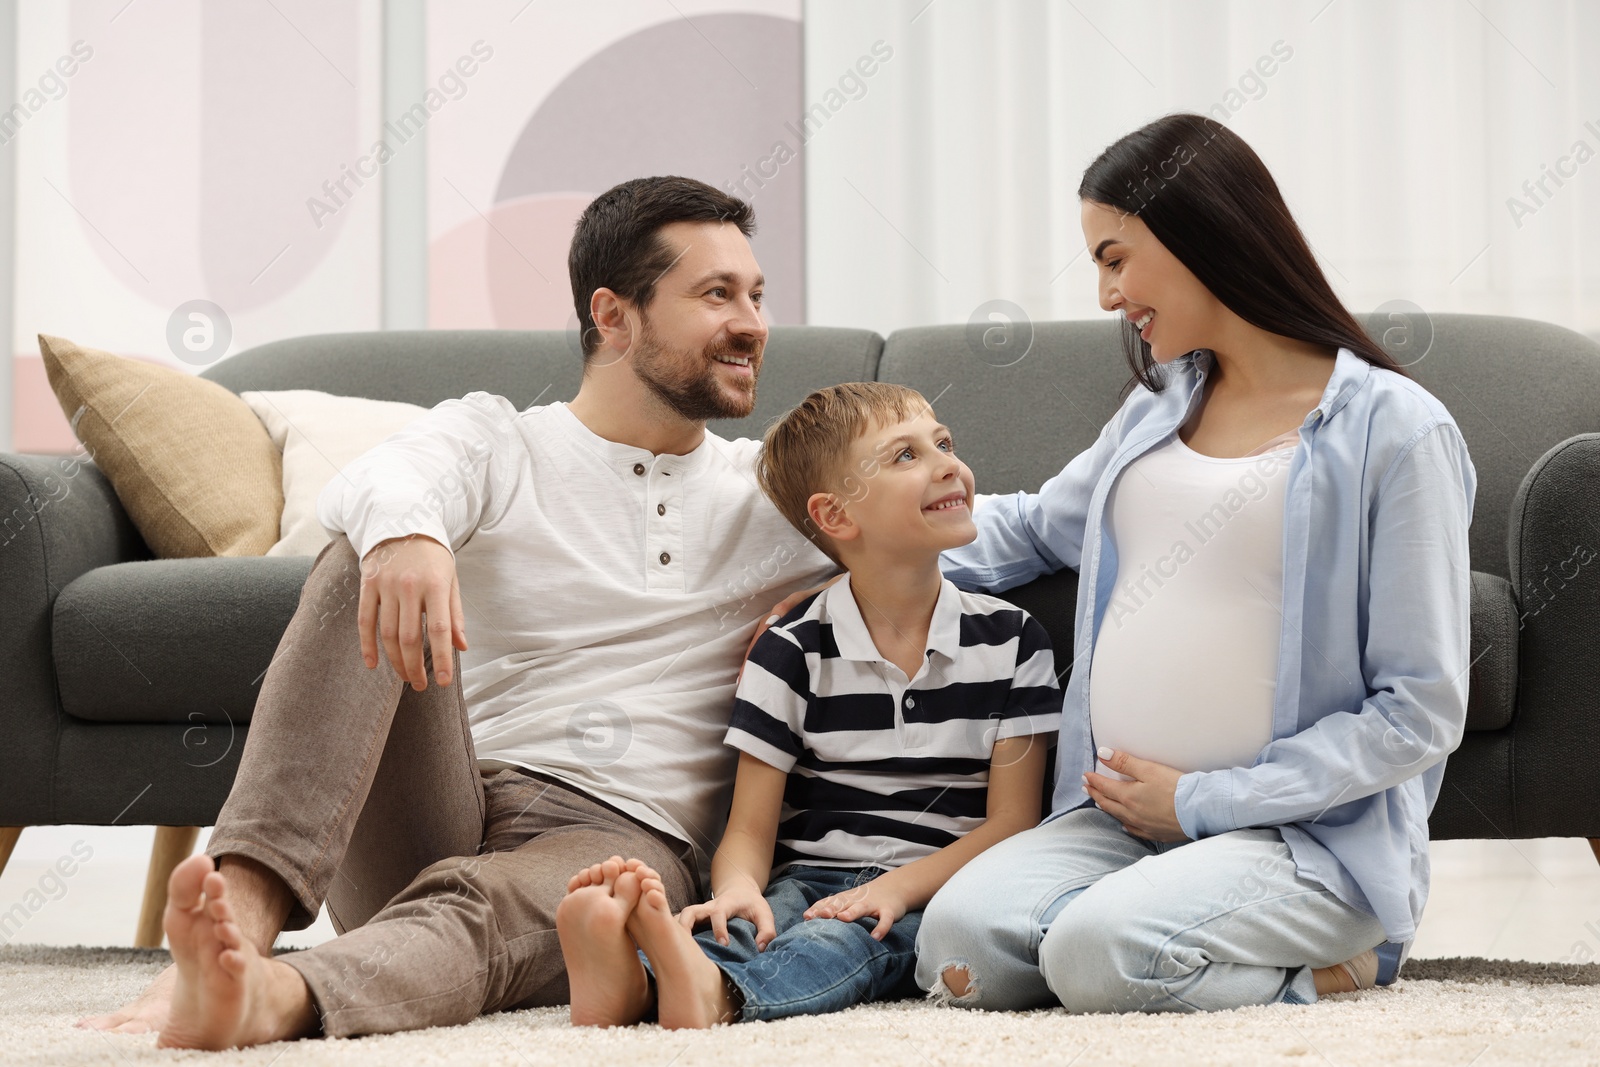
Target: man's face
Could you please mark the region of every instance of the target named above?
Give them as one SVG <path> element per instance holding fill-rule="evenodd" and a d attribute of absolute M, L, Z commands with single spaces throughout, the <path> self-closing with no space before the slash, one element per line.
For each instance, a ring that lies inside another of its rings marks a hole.
<path fill-rule="evenodd" d="M 640 332 L 630 357 L 637 378 L 680 417 L 689 420 L 747 417 L 754 409 L 759 371 L 768 330 L 760 311 L 764 281 L 746 238 L 732 223 L 672 223 L 660 230 L 662 237 L 678 257 L 657 282 L 653 299 L 640 313 Z"/>

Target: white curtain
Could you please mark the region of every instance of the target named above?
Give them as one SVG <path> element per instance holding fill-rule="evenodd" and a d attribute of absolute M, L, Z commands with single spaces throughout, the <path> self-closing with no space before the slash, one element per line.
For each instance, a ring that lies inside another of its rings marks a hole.
<path fill-rule="evenodd" d="M 1110 3 L 1093 0 L 808 0 L 805 6 L 806 92 L 813 122 L 806 129 L 808 320 L 887 332 L 911 325 L 963 322 L 991 299 L 1011 300 L 1035 320 L 1101 317 L 1074 194 L 1084 169 L 1108 143 L 1164 113 L 1188 109 L 1222 117 L 1266 161 L 1340 297 L 1356 312 L 1404 299 L 1427 311 L 1511 314 L 1550 321 L 1584 332 L 1600 331 L 1600 63 L 1600 4 L 1563 0 L 1346 0 Z"/>

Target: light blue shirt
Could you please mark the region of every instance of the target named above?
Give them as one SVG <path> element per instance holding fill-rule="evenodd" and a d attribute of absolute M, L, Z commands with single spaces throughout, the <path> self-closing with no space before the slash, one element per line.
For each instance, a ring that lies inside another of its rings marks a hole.
<path fill-rule="evenodd" d="M 1469 691 L 1470 567 L 1468 536 L 1477 478 L 1460 431 L 1446 408 L 1420 385 L 1340 348 L 1324 395 L 1302 423 L 1286 481 L 1283 526 L 1283 603 L 1271 740 L 1249 766 L 1181 775 L 1176 790 L 1176 813 L 1185 834 L 1194 840 L 1248 827 L 1278 826 L 1301 873 L 1323 883 L 1343 901 L 1375 915 L 1395 946 L 1413 939 L 1429 887 L 1427 819 L 1440 790 L 1446 757 L 1462 739 Z M 1089 802 L 1080 779 L 1095 766 L 1088 702 L 1091 652 L 1118 575 L 1117 548 L 1105 524 L 1105 502 L 1121 470 L 1144 453 L 1169 440 L 1195 409 L 1215 357 L 1200 349 L 1170 362 L 1162 393 L 1137 385 L 1094 443 L 1036 491 L 987 498 L 975 512 L 978 540 L 941 556 L 944 574 L 960 587 L 996 593 L 1067 566 L 1080 572 L 1072 675 L 1065 695 L 1052 819 Z"/>

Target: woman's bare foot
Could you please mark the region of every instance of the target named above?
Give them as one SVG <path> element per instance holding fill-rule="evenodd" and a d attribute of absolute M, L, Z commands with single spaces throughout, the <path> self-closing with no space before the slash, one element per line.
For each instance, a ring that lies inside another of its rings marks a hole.
<path fill-rule="evenodd" d="M 212 868 L 211 857 L 197 854 L 180 863 L 170 878 L 164 924 L 177 971 L 169 1017 L 159 1032 L 159 1046 L 216 1049 L 240 1047 L 300 1036 L 313 1030 L 315 1017 L 307 987 L 296 971 L 280 962 L 263 957 L 253 944 L 243 938 L 228 900 L 226 878 Z"/>
<path fill-rule="evenodd" d="M 1335 993 L 1353 992 L 1373 988 L 1376 984 L 1378 962 L 1375 950 L 1368 950 L 1348 961 L 1331 967 L 1314 969 L 1313 974 L 1316 991 L 1319 996 Z"/>
<path fill-rule="evenodd" d="M 607 1027 L 637 1023 L 653 1004 L 648 977 L 625 926 L 639 899 L 641 874 L 656 876 L 656 872 L 637 859 L 625 860 L 615 857 L 580 871 L 569 881 L 569 892 L 556 909 L 557 932 L 566 965 L 570 992 L 571 1025 Z"/>
<path fill-rule="evenodd" d="M 102 1030 L 120 1033 L 143 1033 L 160 1030 L 167 1022 L 173 993 L 177 982 L 177 969 L 175 964 L 164 969 L 138 998 L 111 1013 L 81 1019 L 75 1025 L 80 1028 Z"/>
<path fill-rule="evenodd" d="M 692 935 L 680 925 L 671 913 L 662 882 L 656 877 L 646 877 L 641 880 L 642 895 L 627 921 L 627 931 L 650 960 L 656 979 L 659 1024 L 665 1029 L 704 1028 L 736 1020 L 738 1009 L 731 1000 L 721 969 L 707 957 Z"/>

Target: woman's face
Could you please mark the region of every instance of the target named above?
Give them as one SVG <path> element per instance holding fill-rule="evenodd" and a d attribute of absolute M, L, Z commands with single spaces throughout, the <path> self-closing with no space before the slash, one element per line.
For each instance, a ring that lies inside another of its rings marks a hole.
<path fill-rule="evenodd" d="M 1199 348 L 1214 348 L 1213 338 L 1217 337 L 1226 309 L 1182 263 L 1154 237 L 1141 219 L 1099 202 L 1081 201 L 1081 221 L 1087 245 L 1098 266 L 1098 298 L 1102 309 L 1119 312 L 1136 325 L 1143 323 L 1140 336 L 1150 345 L 1153 359 L 1164 363 Z"/>

